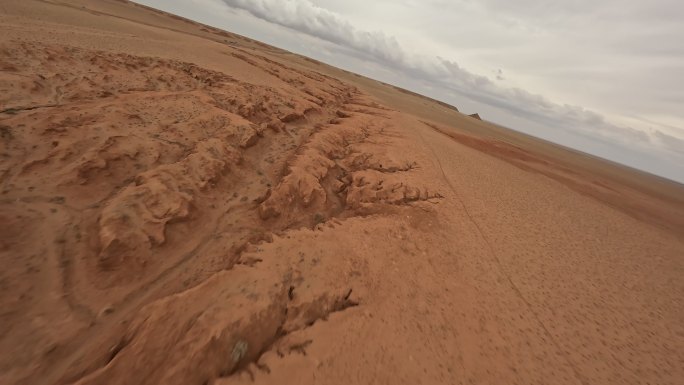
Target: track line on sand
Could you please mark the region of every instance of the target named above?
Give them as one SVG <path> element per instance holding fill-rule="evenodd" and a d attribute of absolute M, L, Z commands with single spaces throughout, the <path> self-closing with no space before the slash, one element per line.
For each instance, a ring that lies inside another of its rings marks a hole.
<path fill-rule="evenodd" d="M 555 347 L 562 355 L 567 363 L 571 368 L 575 376 L 580 383 L 584 385 L 589 385 L 581 375 L 579 370 L 562 349 L 556 340 L 534 310 L 531 304 L 524 296 L 518 287 L 511 278 L 504 268 L 498 256 L 495 252 L 489 240 L 477 222 L 471 214 L 463 200 L 445 173 L 440 160 L 432 146 L 428 145 L 419 129 L 418 129 L 417 132 L 423 143 L 429 149 L 436 161 L 440 171 L 444 179 L 456 197 L 466 214 L 469 220 L 476 228 L 480 236 L 487 246 L 488 251 L 490 255 L 494 260 L 498 266 L 499 271 L 507 280 L 515 293 L 526 306 L 549 339 L 552 341 Z M 441 132 L 439 133 L 453 141 L 453 138 Z"/>

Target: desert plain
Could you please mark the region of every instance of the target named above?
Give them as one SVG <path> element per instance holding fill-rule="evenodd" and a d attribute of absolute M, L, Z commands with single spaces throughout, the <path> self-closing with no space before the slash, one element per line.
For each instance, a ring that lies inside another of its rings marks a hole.
<path fill-rule="evenodd" d="M 0 4 L 0 384 L 184 384 L 683 384 L 684 376 L 684 186 L 517 132 L 459 112 L 456 107 L 234 34 L 127 1 L 101 0 L 1 0 Z"/>

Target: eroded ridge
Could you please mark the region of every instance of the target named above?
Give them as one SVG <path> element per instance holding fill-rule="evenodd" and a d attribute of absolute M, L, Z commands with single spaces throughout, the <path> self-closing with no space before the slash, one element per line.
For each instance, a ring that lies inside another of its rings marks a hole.
<path fill-rule="evenodd" d="M 153 302 L 140 311 L 116 346 L 113 356 L 100 368 L 82 378 L 77 384 L 106 383 L 109 378 L 121 379 L 122 383 L 136 382 L 193 383 L 201 384 L 219 378 L 226 379 L 240 369 L 268 371 L 267 361 L 274 352 L 279 355 L 305 351 L 306 343 L 292 342 L 288 335 L 306 328 L 336 312 L 358 305 L 360 298 L 353 297 L 354 279 L 340 279 L 339 271 L 344 271 L 340 260 L 314 258 L 307 264 L 303 253 L 264 253 L 263 247 L 279 249 L 279 237 L 269 236 L 266 244 L 248 246 L 236 265 L 229 270 L 217 273 L 190 290 Z M 288 160 L 285 173 L 273 189 L 256 202 L 263 225 L 287 238 L 292 231 L 300 232 L 309 227 L 321 228 L 321 223 L 361 215 L 383 212 L 389 207 L 442 198 L 435 189 L 418 184 L 411 176 L 419 170 L 417 162 L 402 157 L 395 149 L 398 141 L 405 140 L 387 123 L 370 114 L 357 114 L 338 110 L 336 121 L 318 125 L 317 129 Z M 140 356 L 150 356 L 148 361 L 139 361 Z"/>
<path fill-rule="evenodd" d="M 107 365 L 80 380 L 76 384 L 91 384 L 112 383 L 109 379 L 116 379 L 115 383 L 136 383 L 201 384 L 215 378 L 228 376 L 254 362 L 275 343 L 290 333 L 307 327 L 335 312 L 357 305 L 351 297 L 351 288 L 336 288 L 334 283 L 323 289 L 306 291 L 304 295 L 299 295 L 299 288 L 310 276 L 294 270 L 296 262 L 287 258 L 278 264 L 264 262 L 257 267 L 237 266 L 229 271 L 217 273 L 197 287 L 152 303 L 140 312 L 118 345 Z"/>
<path fill-rule="evenodd" d="M 61 317 L 72 312 L 77 316 L 57 330 L 54 326 L 21 322 L 13 318 L 3 322 L 3 346 L 24 345 L 21 357 L 2 357 L 0 366 L 12 368 L 10 379 L 50 381 L 61 377 L 72 378 L 99 365 L 109 348 L 106 342 L 117 338 L 111 326 L 130 318 L 138 307 L 155 299 L 197 284 L 219 270 L 232 267 L 244 245 L 267 238 L 270 230 L 261 224 L 255 203 L 279 177 L 288 159 L 315 130 L 317 125 L 335 118 L 337 111 L 358 91 L 332 78 L 293 69 L 289 76 L 307 84 L 303 91 L 285 82 L 267 86 L 250 84 L 227 74 L 179 61 L 87 50 L 75 47 L 18 42 L 1 46 L 2 56 L 0 127 L 2 131 L 0 169 L 2 232 L 7 234 L 32 228 L 22 240 L 7 244 L 1 252 L 14 256 L 2 275 L 10 290 L 2 292 L 2 304 L 32 319 L 45 312 Z M 89 345 L 102 345 L 91 358 L 83 357 Z M 253 59 L 265 67 L 277 65 L 257 56 Z M 38 371 L 30 369 L 36 361 L 47 362 Z M 279 71 L 286 73 L 290 67 L 278 64 Z"/>
<path fill-rule="evenodd" d="M 329 127 L 313 136 L 300 150 L 289 165 L 285 176 L 259 207 L 260 218 L 284 223 L 288 226 L 318 223 L 347 211 L 351 213 L 370 212 L 380 204 L 397 205 L 440 198 L 440 193 L 412 180 L 410 173 L 419 168 L 417 162 L 387 152 L 387 148 L 397 134 L 391 124 L 376 118 L 374 114 L 354 113 L 338 111 L 336 120 L 330 122 Z"/>
<path fill-rule="evenodd" d="M 3 145 L 1 210 L 5 227 L 18 229 L 44 224 L 24 242 L 10 245 L 8 251 L 24 257 L 32 267 L 26 271 L 19 265 L 10 265 L 4 274 L 15 291 L 32 300 L 18 302 L 8 297 L 2 301 L 33 318 L 39 312 L 77 315 L 57 333 L 49 326 L 7 322 L 4 329 L 12 331 L 0 343 L 8 345 L 22 341 L 26 348 L 20 360 L 0 365 L 14 365 L 10 378 L 18 381 L 106 383 L 113 377 L 130 384 L 152 381 L 195 383 L 226 376 L 254 361 L 284 336 L 357 303 L 348 284 L 328 282 L 316 291 L 299 290 L 303 273 L 310 282 L 313 274 L 293 271 L 285 263 L 250 259 L 243 254 L 261 242 L 273 242 L 274 235 L 359 215 L 380 214 L 393 207 L 441 198 L 438 191 L 415 178 L 421 164 L 389 149 L 403 139 L 390 120 L 394 112 L 363 95 L 353 87 L 322 74 L 289 66 L 246 50 L 236 49 L 231 56 L 276 79 L 271 86 L 251 84 L 231 75 L 179 61 L 40 44 L 18 43 L 2 47 L 4 70 L 0 83 L 7 107 L 0 112 Z M 182 354 L 195 348 L 197 362 L 182 361 Z M 217 361 L 198 371 L 194 367 L 212 357 Z M 45 363 L 36 371 L 29 368 L 37 361 Z M 140 355 L 158 357 L 151 361 L 140 360 Z M 45 283 L 41 287 L 25 283 L 37 280 Z"/>

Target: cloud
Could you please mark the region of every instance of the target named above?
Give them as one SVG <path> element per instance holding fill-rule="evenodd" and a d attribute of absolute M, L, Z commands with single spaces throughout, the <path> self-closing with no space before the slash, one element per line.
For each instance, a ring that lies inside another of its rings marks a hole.
<path fill-rule="evenodd" d="M 366 31 L 359 29 L 339 15 L 316 5 L 308 0 L 222 0 L 229 6 L 247 11 L 257 18 L 313 36 L 344 47 L 352 48 L 358 55 L 430 83 L 435 87 L 441 87 L 469 98 L 510 112 L 516 115 L 550 127 L 571 130 L 582 130 L 586 134 L 596 135 L 627 144 L 637 142 L 652 142 L 663 144 L 659 138 L 653 140 L 647 133 L 632 128 L 619 126 L 606 121 L 602 115 L 580 106 L 555 103 L 540 95 L 518 88 L 507 88 L 494 83 L 490 78 L 470 72 L 454 61 L 443 58 L 408 54 L 395 38 L 378 31 Z M 503 80 L 502 69 L 495 71 L 494 79 Z M 669 145 L 664 148 L 672 149 Z"/>
<path fill-rule="evenodd" d="M 678 138 L 674 136 L 670 135 L 656 129 L 653 134 L 655 138 L 661 142 L 663 146 L 670 149 L 672 151 L 684 155 L 684 139 Z"/>
<path fill-rule="evenodd" d="M 317 6 L 307 0 L 223 0 L 227 5 L 245 10 L 258 18 L 311 35 L 341 45 L 353 48 L 374 58 L 387 62 L 401 62 L 405 60 L 404 53 L 396 39 L 378 31 L 374 32 L 359 30 L 339 15 Z"/>

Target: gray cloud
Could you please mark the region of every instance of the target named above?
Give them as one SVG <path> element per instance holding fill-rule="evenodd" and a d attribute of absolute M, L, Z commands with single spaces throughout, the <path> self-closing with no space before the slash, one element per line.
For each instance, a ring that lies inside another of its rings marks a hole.
<path fill-rule="evenodd" d="M 358 56 L 379 62 L 392 69 L 426 81 L 434 87 L 441 87 L 485 104 L 505 110 L 520 117 L 532 120 L 549 127 L 571 130 L 582 130 L 586 134 L 596 135 L 625 144 L 636 143 L 650 143 L 658 145 L 663 142 L 653 138 L 645 132 L 611 123 L 598 113 L 579 106 L 555 103 L 540 95 L 518 88 L 506 88 L 494 83 L 490 78 L 472 73 L 453 61 L 438 57 L 430 57 L 408 54 L 395 38 L 380 32 L 365 31 L 356 27 L 339 15 L 317 6 L 308 0 L 222 0 L 229 6 L 245 10 L 257 18 L 313 36 L 341 46 L 354 49 Z M 533 12 L 544 12 L 544 2 L 530 1 Z M 494 77 L 502 80 L 500 69 Z M 504 9 L 513 12 L 517 6 Z M 662 146 L 670 151 L 673 146 Z"/>
<path fill-rule="evenodd" d="M 666 134 L 658 130 L 654 130 L 654 135 L 662 144 L 664 146 L 668 148 L 672 151 L 684 155 L 684 139 L 678 138 L 674 136 Z"/>
<path fill-rule="evenodd" d="M 331 42 L 356 49 L 373 57 L 388 62 L 401 62 L 405 60 L 403 51 L 394 37 L 390 37 L 379 31 L 371 32 L 356 29 L 353 25 L 338 15 L 315 5 L 308 1 L 276 0 L 223 0 L 227 5 L 245 10 L 257 17 L 279 25 L 312 35 Z"/>

